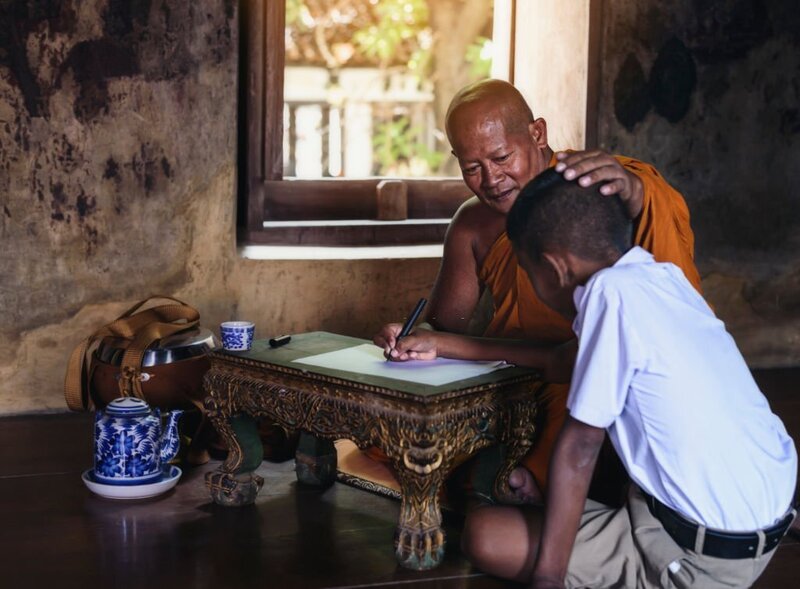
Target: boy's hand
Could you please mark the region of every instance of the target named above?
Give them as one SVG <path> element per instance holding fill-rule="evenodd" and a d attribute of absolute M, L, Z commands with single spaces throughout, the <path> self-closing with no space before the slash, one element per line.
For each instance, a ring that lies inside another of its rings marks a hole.
<path fill-rule="evenodd" d="M 631 219 L 635 219 L 640 214 L 643 204 L 643 186 L 641 180 L 634 174 L 625 169 L 612 155 L 600 150 L 571 152 L 556 152 L 556 158 L 558 162 L 554 169 L 563 175 L 566 180 L 576 180 L 580 186 L 587 187 L 603 181 L 599 191 L 604 195 L 618 194 L 623 202 Z"/>
<path fill-rule="evenodd" d="M 417 328 L 410 334 L 395 342 L 394 348 L 385 354 L 389 360 L 402 362 L 410 360 L 435 360 L 439 355 L 439 349 L 441 334 L 436 332 L 421 328 Z"/>

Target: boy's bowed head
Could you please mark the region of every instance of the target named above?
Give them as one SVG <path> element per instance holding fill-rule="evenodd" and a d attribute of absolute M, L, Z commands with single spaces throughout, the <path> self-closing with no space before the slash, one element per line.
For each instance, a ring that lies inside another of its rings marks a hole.
<path fill-rule="evenodd" d="M 526 270 L 539 298 L 566 317 L 573 318 L 575 311 L 572 294 L 576 286 L 584 284 L 592 274 L 603 268 L 613 265 L 632 245 L 632 223 L 619 196 L 605 196 L 600 191 L 601 185 L 584 187 L 549 168 L 525 186 L 510 211 L 507 220 L 507 232 L 522 267 Z"/>

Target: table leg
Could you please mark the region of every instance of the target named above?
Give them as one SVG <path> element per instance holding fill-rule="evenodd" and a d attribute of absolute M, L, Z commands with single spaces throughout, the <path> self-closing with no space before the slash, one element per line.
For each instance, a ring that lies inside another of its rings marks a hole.
<path fill-rule="evenodd" d="M 238 415 L 228 418 L 216 413 L 209 412 L 209 417 L 222 438 L 228 450 L 227 458 L 217 470 L 207 473 L 205 477 L 206 485 L 214 502 L 226 506 L 240 506 L 254 503 L 257 494 L 263 485 L 263 478 L 253 473 L 263 460 L 263 448 L 255 419 L 246 415 Z"/>
<path fill-rule="evenodd" d="M 337 455 L 334 441 L 316 437 L 309 433 L 301 432 L 295 456 L 295 469 L 298 481 L 304 484 L 326 488 L 336 481 L 337 465 Z"/>
<path fill-rule="evenodd" d="M 518 463 L 530 450 L 535 439 L 536 431 L 536 419 L 538 403 L 534 401 L 534 396 L 530 395 L 510 404 L 505 420 L 506 425 L 500 437 L 500 441 L 507 445 L 507 449 L 505 457 L 496 477 L 494 485 L 494 496 L 499 502 L 507 504 L 518 504 L 522 503 L 519 499 L 511 490 L 508 482 L 509 476 Z"/>
<path fill-rule="evenodd" d="M 395 536 L 395 553 L 400 566 L 415 570 L 424 570 L 437 567 L 444 555 L 446 542 L 445 533 L 441 526 L 442 519 L 439 501 L 439 492 L 444 479 L 443 469 L 437 468 L 428 472 L 414 464 L 395 461 L 395 469 L 401 488 L 402 497 L 399 521 Z"/>

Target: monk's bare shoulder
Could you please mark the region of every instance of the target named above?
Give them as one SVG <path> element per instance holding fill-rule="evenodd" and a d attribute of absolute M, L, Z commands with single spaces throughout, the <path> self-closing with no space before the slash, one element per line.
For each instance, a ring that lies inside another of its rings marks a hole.
<path fill-rule="evenodd" d="M 469 246 L 473 253 L 476 262 L 479 267 L 489 250 L 505 229 L 506 223 L 506 217 L 482 203 L 477 197 L 473 196 L 464 202 L 459 208 L 452 219 L 448 233 L 448 240 L 453 240 L 459 243 L 461 247 Z"/>
<path fill-rule="evenodd" d="M 448 228 L 445 240 L 440 268 L 429 301 L 426 318 L 436 329 L 458 333 L 466 333 L 469 323 L 482 292 L 480 273 L 483 261 L 491 246 L 505 227 L 504 218 L 481 203 L 477 198 L 473 197 L 463 203 L 454 216 Z"/>

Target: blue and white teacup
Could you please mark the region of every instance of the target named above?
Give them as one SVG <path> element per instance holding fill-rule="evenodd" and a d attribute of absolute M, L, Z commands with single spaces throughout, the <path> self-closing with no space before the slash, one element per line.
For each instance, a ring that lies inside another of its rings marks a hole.
<path fill-rule="evenodd" d="M 120 397 L 107 405 L 104 411 L 98 410 L 95 415 L 94 458 L 94 479 L 100 483 L 110 485 L 144 485 L 158 482 L 162 476 L 162 466 L 175 457 L 180 445 L 177 422 L 182 410 L 170 411 L 166 427 L 162 430 L 160 409 L 151 409 L 145 401 L 131 397 Z"/>
<path fill-rule="evenodd" d="M 230 321 L 221 323 L 220 328 L 220 333 L 223 349 L 231 351 L 248 351 L 251 347 L 254 335 L 254 323 L 246 321 Z"/>

